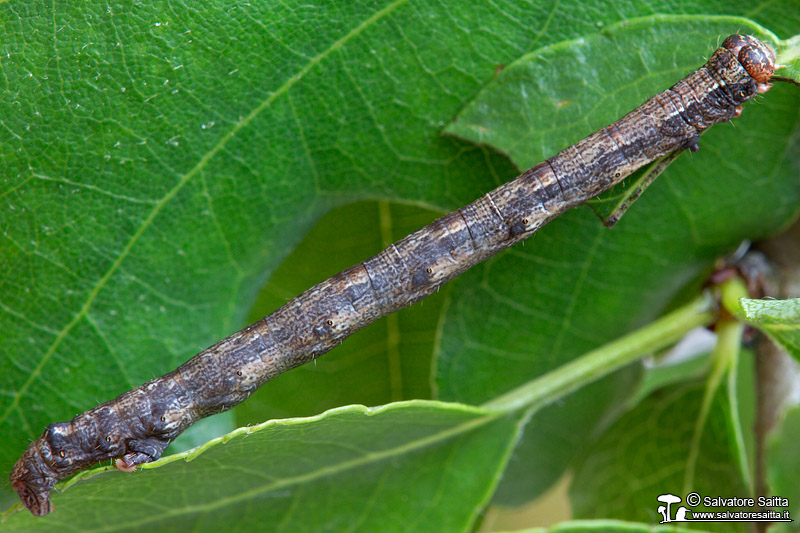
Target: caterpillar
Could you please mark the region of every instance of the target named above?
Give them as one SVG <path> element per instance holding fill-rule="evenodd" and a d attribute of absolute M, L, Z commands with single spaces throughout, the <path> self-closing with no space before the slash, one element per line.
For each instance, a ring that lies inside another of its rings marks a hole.
<path fill-rule="evenodd" d="M 743 103 L 768 90 L 775 67 L 775 54 L 770 46 L 749 35 L 732 35 L 715 51 L 706 64 L 613 123 L 533 167 L 470 204 L 444 216 L 386 248 L 382 252 L 310 288 L 268 316 L 209 347 L 169 373 L 149 381 L 68 421 L 49 425 L 39 439 L 31 443 L 12 469 L 10 481 L 31 514 L 42 517 L 54 509 L 49 493 L 57 481 L 99 462 L 115 459 L 116 468 L 131 473 L 141 464 L 158 459 L 173 439 L 199 419 L 230 409 L 272 378 L 324 354 L 348 336 L 372 322 L 427 297 L 445 283 L 489 257 L 521 241 L 565 211 L 611 188 L 642 166 L 684 149 L 698 151 L 700 134 L 714 124 L 726 122 L 739 115 Z"/>

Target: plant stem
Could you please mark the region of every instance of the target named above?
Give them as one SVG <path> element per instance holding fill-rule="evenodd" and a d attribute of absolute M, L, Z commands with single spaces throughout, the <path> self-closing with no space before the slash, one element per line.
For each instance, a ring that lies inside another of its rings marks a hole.
<path fill-rule="evenodd" d="M 485 408 L 508 412 L 534 406 L 538 408 L 558 400 L 578 388 L 594 381 L 652 352 L 660 350 L 674 344 L 693 328 L 709 324 L 714 320 L 713 303 L 709 295 L 703 295 L 690 303 L 668 314 L 654 322 L 615 341 L 611 342 L 484 404 Z"/>
<path fill-rule="evenodd" d="M 747 288 L 740 278 L 736 277 L 721 284 L 721 305 L 730 315 L 719 320 L 716 325 L 717 343 L 711 354 L 712 368 L 706 382 L 703 398 L 695 424 L 685 471 L 683 491 L 687 492 L 693 488 L 698 457 L 700 453 L 702 436 L 707 423 L 711 407 L 725 376 L 727 376 L 727 397 L 731 428 L 741 475 L 750 488 L 751 483 L 742 430 L 739 417 L 738 402 L 736 395 L 736 383 L 741 340 L 745 324 L 736 318 L 739 308 L 739 299 L 747 296 Z"/>
<path fill-rule="evenodd" d="M 729 318 L 718 322 L 716 327 L 717 337 L 717 343 L 711 354 L 712 368 L 706 382 L 703 398 L 695 424 L 686 464 L 683 489 L 685 493 L 694 486 L 694 478 L 697 462 L 701 449 L 701 440 L 708 418 L 711 406 L 724 378 L 731 370 L 737 362 L 744 324 L 735 319 Z M 739 445 L 740 438 L 736 434 L 736 441 Z M 738 412 L 731 415 L 737 418 Z M 736 458 L 741 460 L 741 456 Z"/>

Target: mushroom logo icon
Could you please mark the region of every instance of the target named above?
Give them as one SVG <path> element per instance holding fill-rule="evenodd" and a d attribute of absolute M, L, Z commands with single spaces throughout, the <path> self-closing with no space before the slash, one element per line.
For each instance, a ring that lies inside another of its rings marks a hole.
<path fill-rule="evenodd" d="M 684 506 L 679 507 L 673 520 L 671 510 L 671 505 L 674 503 L 679 503 L 683 500 L 678 496 L 668 493 L 657 496 L 657 501 L 666 504 L 666 507 L 662 505 L 658 507 L 658 512 L 662 515 L 663 519 L 660 523 L 662 524 L 672 522 L 690 521 L 686 516 L 688 509 Z"/>

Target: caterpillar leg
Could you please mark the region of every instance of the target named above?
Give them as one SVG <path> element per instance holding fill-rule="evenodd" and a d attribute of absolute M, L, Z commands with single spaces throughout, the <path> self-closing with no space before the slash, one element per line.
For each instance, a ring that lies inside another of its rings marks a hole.
<path fill-rule="evenodd" d="M 139 464 L 143 464 L 157 460 L 168 446 L 169 442 L 155 438 L 149 438 L 138 440 L 131 440 L 127 442 L 128 452 L 120 458 L 116 459 L 115 464 L 116 468 L 124 472 L 134 472 Z"/>
<path fill-rule="evenodd" d="M 650 165 L 627 189 L 618 201 L 613 210 L 607 216 L 599 215 L 603 223 L 606 227 L 610 228 L 616 224 L 628 209 L 666 168 L 684 151 L 680 149 L 657 160 Z M 696 140 L 693 140 L 691 145 L 686 147 L 692 151 L 700 150 Z"/>

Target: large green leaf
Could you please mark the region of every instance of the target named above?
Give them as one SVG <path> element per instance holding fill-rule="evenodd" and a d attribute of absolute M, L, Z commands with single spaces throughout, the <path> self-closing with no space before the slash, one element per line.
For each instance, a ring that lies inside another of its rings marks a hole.
<path fill-rule="evenodd" d="M 16 514 L 3 525 L 3 531 L 227 531 L 235 523 L 237 530 L 264 530 L 266 524 L 293 531 L 348 530 L 371 531 L 406 531 L 418 529 L 454 531 L 467 529 L 490 496 L 497 479 L 497 468 L 503 465 L 517 434 L 520 417 L 474 408 L 416 401 L 375 409 L 353 406 L 330 411 L 315 418 L 269 422 L 260 427 L 244 428 L 195 452 L 172 456 L 173 460 L 153 470 L 131 476 L 115 472 L 92 477 L 63 492 L 56 511 L 39 520 L 24 513 Z M 110 508 L 131 510 L 121 520 L 111 519 Z"/>
<path fill-rule="evenodd" d="M 66 419 L 175 366 L 205 346 L 242 326 L 259 287 L 316 220 L 333 206 L 365 198 L 398 200 L 450 211 L 515 174 L 505 158 L 439 133 L 502 65 L 632 19 L 653 31 L 625 50 L 596 38 L 588 39 L 626 66 L 646 55 L 666 61 L 669 81 L 653 80 L 646 69 L 624 71 L 635 93 L 595 101 L 613 119 L 702 62 L 720 34 L 751 26 L 740 18 L 708 23 L 710 14 L 749 16 L 784 38 L 800 32 L 800 15 L 790 2 L 758 2 L 730 8 L 727 2 L 702 1 L 675 8 L 671 1 L 615 5 L 606 2 L 396 2 L 218 4 L 150 3 L 146 5 L 6 3 L 2 7 L 1 144 L 3 172 L 0 248 L 0 435 L 0 460 L 6 472 L 27 444 L 50 422 Z M 794 215 L 798 191 L 790 170 L 797 162 L 798 97 L 787 88 L 777 87 L 758 105 L 749 106 L 735 128 L 717 127 L 703 138 L 703 151 L 683 159 L 638 203 L 614 231 L 601 230 L 587 210 L 571 213 L 526 243 L 451 285 L 453 297 L 442 308 L 429 356 L 435 355 L 438 397 L 474 403 L 485 401 L 656 316 L 684 285 L 739 239 L 770 233 Z M 523 453 L 526 477 L 544 462 L 565 465 L 598 421 L 607 421 L 608 397 L 630 378 L 622 374 L 545 412 L 524 433 L 537 437 L 535 461 Z M 293 384 L 302 410 L 336 405 L 344 395 L 313 389 L 317 375 Z M 287 387 L 274 407 L 255 397 L 249 413 L 293 414 Z M 606 119 L 595 113 L 576 138 L 556 129 L 548 138 L 561 147 L 592 131 Z M 661 44 L 686 32 L 686 24 L 704 25 L 703 39 L 686 39 L 678 49 Z M 427 395 L 428 380 L 415 370 L 416 381 L 399 395 Z M 371 379 L 370 366 L 350 365 L 347 384 Z M 327 254 L 315 258 L 319 280 L 327 276 Z M 335 351 L 317 364 L 320 374 L 338 362 Z M 558 124 L 558 116 L 543 108 L 540 120 Z M 365 404 L 382 396 L 371 387 Z M 360 401 L 355 389 L 345 401 Z"/>
<path fill-rule="evenodd" d="M 695 437 L 703 390 L 700 386 L 683 385 L 664 388 L 618 420 L 595 445 L 593 452 L 577 469 L 570 495 L 576 517 L 604 516 L 656 522 L 660 520 L 657 510 L 660 504 L 656 499 L 661 494 L 671 493 L 682 498 L 682 504 L 687 505 L 687 495 L 694 492 L 704 496 L 740 497 L 745 498 L 751 495 L 750 489 L 743 480 L 737 464 L 739 452 L 731 443 L 731 419 L 739 414 L 730 412 L 730 391 L 721 387 L 715 397 L 707 423 L 698 442 Z M 750 531 L 750 523 L 704 523 L 699 527 L 712 531 Z M 688 505 L 691 512 L 724 511 L 729 509 L 708 508 L 702 505 Z"/>

